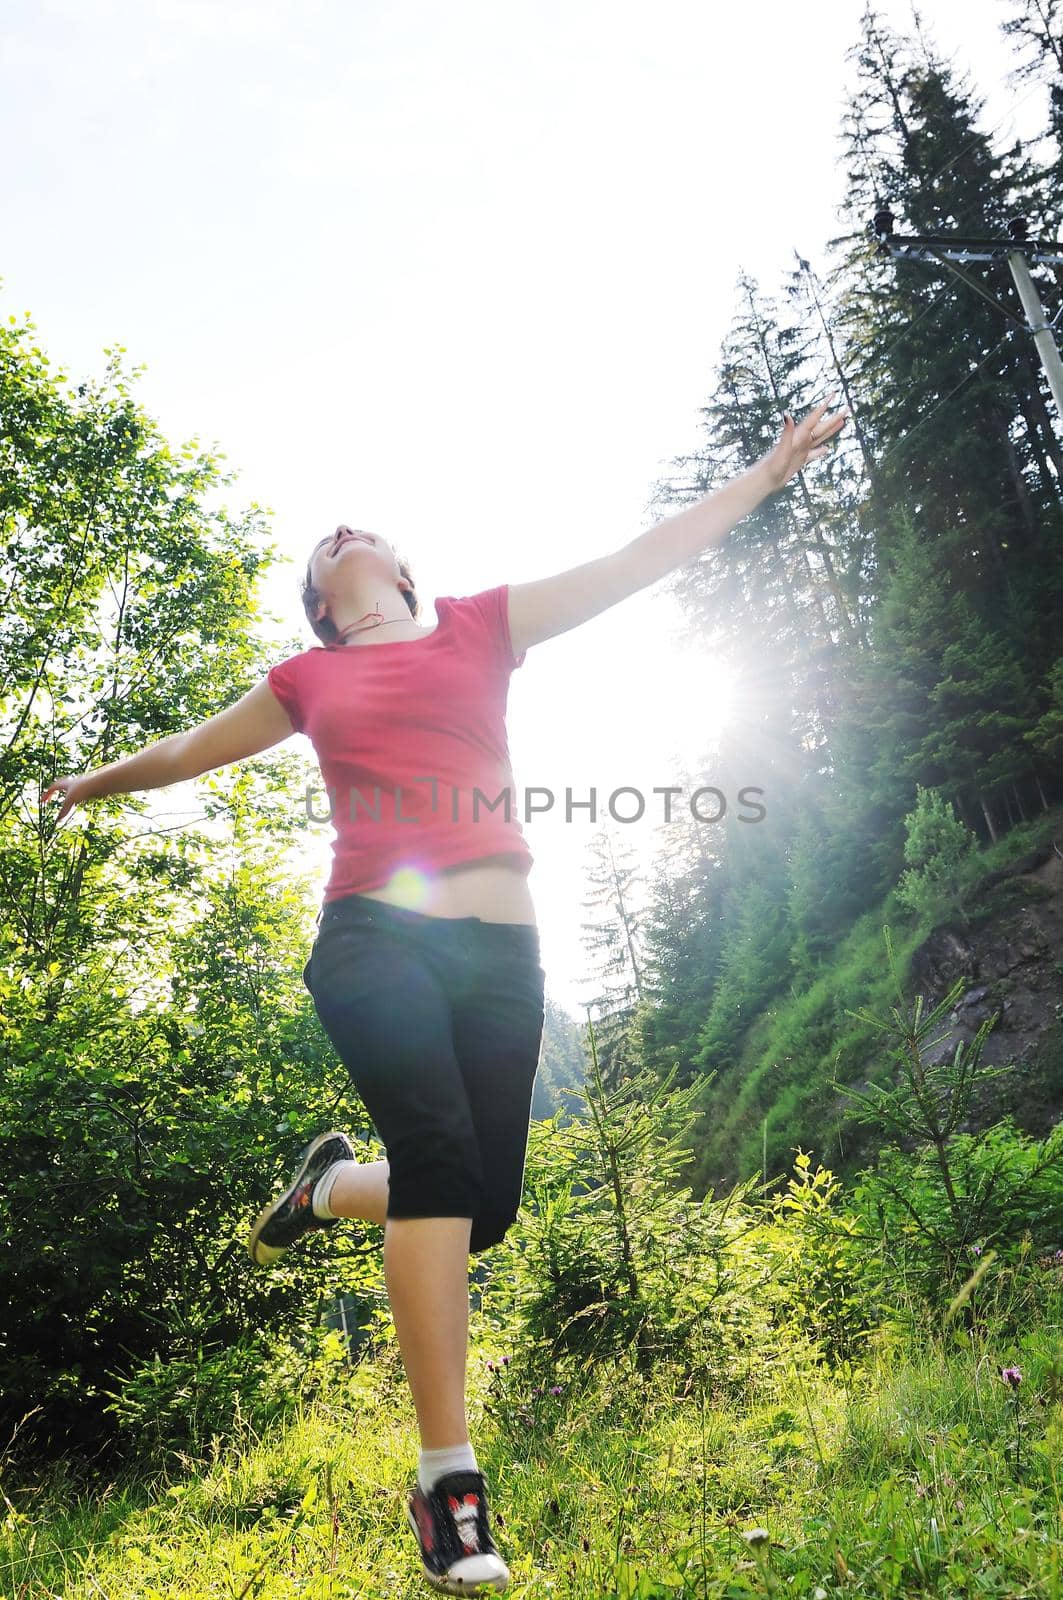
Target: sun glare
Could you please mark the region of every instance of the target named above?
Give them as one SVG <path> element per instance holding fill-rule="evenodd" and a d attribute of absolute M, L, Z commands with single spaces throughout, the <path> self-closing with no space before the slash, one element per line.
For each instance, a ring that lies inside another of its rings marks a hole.
<path fill-rule="evenodd" d="M 728 667 L 693 647 L 675 651 L 675 665 L 668 677 L 668 693 L 660 697 L 658 705 L 658 738 L 675 763 L 692 772 L 700 771 L 711 756 L 729 716 L 733 695 L 733 679 Z"/>

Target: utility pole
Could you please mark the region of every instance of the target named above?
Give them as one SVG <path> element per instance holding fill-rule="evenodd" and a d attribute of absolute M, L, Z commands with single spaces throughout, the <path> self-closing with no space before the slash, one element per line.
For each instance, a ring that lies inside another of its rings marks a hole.
<path fill-rule="evenodd" d="M 1020 299 L 1033 333 L 1035 343 L 1041 356 L 1061 421 L 1063 421 L 1063 362 L 1052 331 L 1052 324 L 1045 321 L 1045 312 L 1030 274 L 1024 252 L 1017 249 L 1008 253 L 1008 260 Z M 1054 256 L 1055 261 L 1063 261 L 1063 256 Z M 1043 255 L 1037 259 L 1046 259 Z"/>
<path fill-rule="evenodd" d="M 886 207 L 881 207 L 868 224 L 868 230 L 879 242 L 879 251 L 894 257 L 937 261 L 990 302 L 1011 321 L 1031 333 L 1042 362 L 1063 429 L 1063 362 L 1052 330 L 1056 318 L 1049 323 L 1029 271 L 1029 261 L 1063 264 L 1063 256 L 1053 244 L 1027 242 L 1028 225 L 1020 215 L 1007 221 L 1008 240 L 952 238 L 918 235 L 899 237 L 893 233 L 895 217 Z M 977 281 L 950 263 L 977 260 L 1003 260 L 1008 263 L 1026 318 L 1025 322 Z"/>

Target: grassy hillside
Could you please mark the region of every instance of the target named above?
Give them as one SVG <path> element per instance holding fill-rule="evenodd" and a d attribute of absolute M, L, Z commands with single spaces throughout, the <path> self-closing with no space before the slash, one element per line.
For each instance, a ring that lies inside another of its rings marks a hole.
<path fill-rule="evenodd" d="M 786 1170 L 798 1145 L 847 1177 L 874 1153 L 828 1080 L 859 1086 L 888 1080 L 877 1031 L 853 1013 L 870 1011 L 877 1015 L 900 1003 L 896 981 L 889 967 L 882 929 L 889 926 L 904 1002 L 915 998 L 911 962 L 939 924 L 933 917 L 918 922 L 891 895 L 856 921 L 814 980 L 795 993 L 782 993 L 761 1010 L 745 1035 L 739 1060 L 732 1069 L 720 1071 L 704 1093 L 706 1136 L 698 1140 L 696 1178 L 701 1187 L 742 1179 L 760 1170 L 766 1134 L 768 1176 Z M 979 852 L 973 866 L 968 937 L 977 936 L 980 951 L 991 952 L 994 941 L 1004 942 L 1023 905 L 1041 899 L 1046 891 L 1022 878 L 996 882 L 996 874 L 1063 834 L 1063 811 L 1056 809 Z M 1052 1070 L 1060 1055 L 1048 1025 L 1031 1064 L 1031 1091 L 1039 1095 L 1043 1119 L 1049 1125 L 1063 1115 L 1063 1074 Z M 1063 969 L 1049 967 L 1048 982 L 1056 981 L 1055 1001 L 1063 1004 Z M 989 1121 L 1011 1102 L 1004 1084 L 996 1105 L 985 1107 Z M 1005 998 L 1010 986 L 1006 978 L 997 987 Z M 981 892 L 978 880 L 992 885 Z"/>

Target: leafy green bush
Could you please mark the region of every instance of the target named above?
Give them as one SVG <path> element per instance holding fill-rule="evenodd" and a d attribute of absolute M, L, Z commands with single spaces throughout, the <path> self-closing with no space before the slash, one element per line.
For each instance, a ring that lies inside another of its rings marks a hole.
<path fill-rule="evenodd" d="M 193 1361 L 197 1353 L 236 1344 L 259 1328 L 283 1328 L 335 1293 L 337 1240 L 318 1235 L 266 1272 L 251 1265 L 244 1242 L 253 1216 L 283 1183 L 301 1144 L 337 1121 L 336 1101 L 346 1099 L 347 1083 L 299 985 L 300 909 L 253 860 L 245 859 L 222 886 L 205 885 L 195 928 L 176 934 L 159 929 L 153 950 L 173 996 L 134 1012 L 103 969 L 117 958 L 107 941 L 87 970 L 67 974 L 52 1017 L 42 1013 L 48 994 L 36 983 L 8 994 L 4 1010 L 9 1069 L 0 1078 L 0 1154 L 6 1175 L 0 1213 L 7 1244 L 0 1262 L 0 1423 L 9 1432 L 37 1406 L 15 1443 L 37 1453 L 107 1449 L 113 1421 L 101 1398 L 146 1359 Z M 362 1251 L 347 1249 L 342 1270 L 347 1291 L 372 1299 L 382 1276 L 377 1240 L 364 1238 Z M 339 1124 L 357 1130 L 357 1107 L 342 1105 Z"/>
<path fill-rule="evenodd" d="M 799 1150 L 785 1193 L 773 1197 L 771 1208 L 776 1224 L 770 1235 L 776 1263 L 772 1278 L 772 1304 L 779 1325 L 794 1321 L 813 1334 L 821 1351 L 830 1364 L 855 1362 L 882 1319 L 885 1294 L 883 1259 L 860 1217 L 841 1201 L 841 1185 L 831 1172 L 819 1165 L 813 1173 L 809 1156 Z"/>
<path fill-rule="evenodd" d="M 143 1465 L 165 1466 L 178 1457 L 182 1464 L 207 1457 L 212 1440 L 244 1429 L 259 1435 L 275 1422 L 289 1418 L 346 1366 L 345 1344 L 341 1334 L 318 1327 L 306 1329 L 297 1341 L 259 1331 L 209 1355 L 199 1351 L 163 1362 L 157 1355 L 138 1364 L 116 1390 L 108 1391 L 106 1411 L 114 1415 L 131 1457 Z"/>
<path fill-rule="evenodd" d="M 899 1295 L 905 1288 L 936 1313 L 944 1310 L 979 1266 L 991 1260 L 992 1269 L 968 1301 L 968 1320 L 984 1321 L 992 1302 L 992 1316 L 1002 1332 L 1013 1332 L 1023 1324 L 1025 1295 L 1038 1293 L 1037 1260 L 1063 1245 L 1063 1123 L 1041 1142 L 1028 1137 L 1007 1117 L 982 1134 L 956 1134 L 947 1145 L 948 1186 L 935 1148 L 926 1145 L 913 1153 L 884 1148 L 874 1170 L 862 1173 L 850 1203 L 869 1233 L 880 1237 L 884 1266 Z"/>

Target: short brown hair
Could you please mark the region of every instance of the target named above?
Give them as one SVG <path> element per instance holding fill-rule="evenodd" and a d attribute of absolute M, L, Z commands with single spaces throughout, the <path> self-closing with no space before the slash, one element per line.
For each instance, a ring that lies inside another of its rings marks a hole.
<path fill-rule="evenodd" d="M 315 621 L 315 613 L 320 602 L 323 597 L 313 584 L 311 576 L 312 557 L 310 558 L 301 588 L 301 596 L 306 616 L 317 638 L 327 645 L 339 641 L 339 631 L 331 618 L 326 616 Z M 421 611 L 409 562 L 404 558 L 397 558 L 400 573 L 411 585 L 411 589 L 401 591 L 412 615 L 416 619 Z"/>

